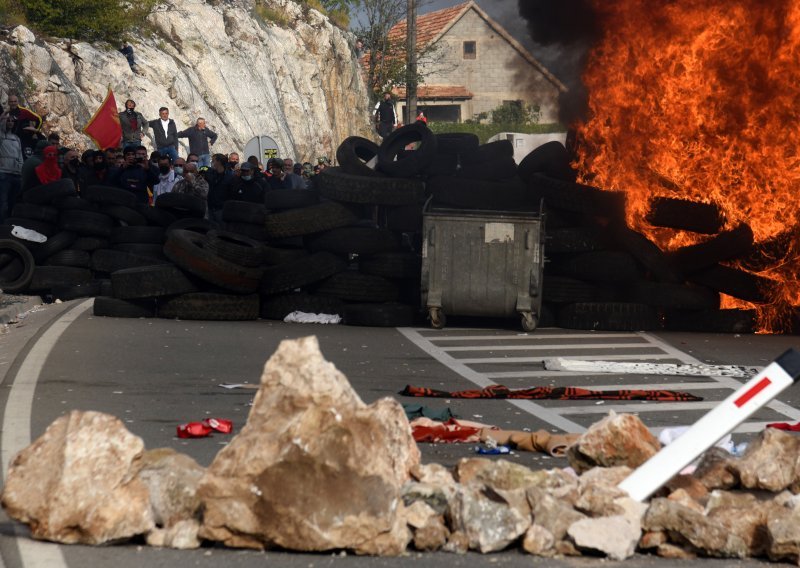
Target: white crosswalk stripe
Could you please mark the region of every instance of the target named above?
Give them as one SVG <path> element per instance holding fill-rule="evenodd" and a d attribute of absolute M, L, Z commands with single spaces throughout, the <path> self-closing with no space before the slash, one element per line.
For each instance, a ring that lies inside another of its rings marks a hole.
<path fill-rule="evenodd" d="M 441 330 L 402 328 L 400 332 L 427 354 L 481 388 L 500 383 L 515 389 L 536 386 L 572 386 L 597 390 L 642 389 L 700 391 L 705 400 L 692 402 L 624 401 L 615 404 L 590 400 L 567 406 L 563 401 L 535 400 L 506 400 L 510 403 L 563 430 L 574 432 L 585 431 L 585 426 L 610 411 L 636 413 L 645 421 L 664 412 L 691 412 L 694 421 L 740 387 L 745 382 L 726 376 L 691 376 L 682 381 L 674 377 L 594 372 L 554 371 L 544 369 L 543 360 L 556 357 L 567 360 L 595 361 L 666 362 L 687 365 L 705 365 L 701 361 L 648 333 L 566 332 L 562 330 L 538 330 L 532 334 L 500 332 L 494 334 L 485 329 L 463 329 Z M 776 399 L 766 406 L 777 417 L 776 421 L 800 421 L 800 411 Z M 735 432 L 750 433 L 761 431 L 768 422 L 761 416 L 753 416 L 753 420 L 742 424 Z"/>

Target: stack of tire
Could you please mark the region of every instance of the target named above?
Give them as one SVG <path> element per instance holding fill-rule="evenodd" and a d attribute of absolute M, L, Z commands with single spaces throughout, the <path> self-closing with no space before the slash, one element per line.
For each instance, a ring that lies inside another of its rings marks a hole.
<path fill-rule="evenodd" d="M 559 328 L 623 331 L 667 329 L 675 330 L 746 333 L 755 330 L 754 310 L 720 310 L 720 292 L 755 303 L 766 303 L 771 282 L 754 274 L 722 264 L 733 259 L 750 260 L 754 268 L 766 253 L 754 251 L 752 231 L 744 225 L 723 232 L 724 217 L 715 205 L 670 198 L 656 198 L 651 201 L 647 221 L 653 226 L 710 235 L 704 242 L 667 253 L 645 236 L 626 225 L 624 193 L 576 183 L 567 150 L 559 142 L 552 142 L 535 149 L 519 164 L 519 174 L 529 187 L 544 198 L 547 214 L 546 262 L 543 289 L 544 305 L 555 314 Z"/>

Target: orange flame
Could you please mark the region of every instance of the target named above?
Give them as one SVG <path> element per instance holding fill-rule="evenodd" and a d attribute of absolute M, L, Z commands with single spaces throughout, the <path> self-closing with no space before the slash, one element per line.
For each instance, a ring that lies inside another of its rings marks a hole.
<path fill-rule="evenodd" d="M 796 236 L 800 210 L 800 4 L 797 0 L 629 0 L 614 2 L 594 0 L 605 32 L 591 54 L 583 77 L 589 93 L 589 119 L 578 126 L 578 167 L 582 180 L 604 188 L 624 190 L 628 196 L 628 222 L 667 250 L 697 241 L 697 236 L 655 229 L 644 221 L 649 199 L 658 196 L 677 197 L 719 204 L 726 216 L 728 228 L 744 222 L 751 225 L 757 244 L 791 231 L 791 241 L 760 274 L 778 281 L 773 304 L 758 307 L 762 331 L 780 331 L 781 317 L 800 303 L 800 262 Z M 725 307 L 753 307 L 726 297 Z"/>

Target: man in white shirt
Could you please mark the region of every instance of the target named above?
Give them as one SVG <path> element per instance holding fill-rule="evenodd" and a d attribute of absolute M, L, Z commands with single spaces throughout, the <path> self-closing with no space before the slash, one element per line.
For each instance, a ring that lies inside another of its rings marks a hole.
<path fill-rule="evenodd" d="M 159 195 L 171 192 L 175 183 L 183 178 L 174 172 L 170 158 L 164 154 L 158 160 L 159 180 L 153 187 L 153 202 L 157 199 Z"/>
<path fill-rule="evenodd" d="M 160 107 L 159 112 L 160 118 L 149 122 L 149 125 L 153 132 L 157 149 L 160 153 L 168 155 L 173 163 L 178 157 L 178 132 L 175 122 L 169 116 L 169 110 L 165 107 Z"/>

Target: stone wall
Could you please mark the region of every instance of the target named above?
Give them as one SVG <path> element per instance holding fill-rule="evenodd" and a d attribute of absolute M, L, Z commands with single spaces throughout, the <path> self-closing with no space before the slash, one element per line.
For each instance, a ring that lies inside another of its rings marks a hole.
<path fill-rule="evenodd" d="M 508 100 L 521 100 L 528 104 L 541 106 L 541 123 L 558 122 L 558 88 L 554 82 L 522 56 L 508 41 L 499 34 L 474 10 L 469 10 L 440 40 L 435 51 L 421 60 L 420 65 L 426 83 L 432 85 L 463 85 L 474 95 L 472 99 L 462 102 L 462 120 L 471 119 L 475 114 L 490 111 Z M 463 59 L 463 41 L 476 41 L 476 59 Z"/>
<path fill-rule="evenodd" d="M 132 97 L 147 120 L 154 120 L 160 106 L 168 107 L 180 130 L 194 124 L 196 117 L 205 117 L 210 128 L 221 136 L 212 151 L 241 151 L 252 136 L 266 134 L 277 140 L 280 155 L 306 161 L 320 155 L 332 156 L 341 140 L 352 134 L 370 135 L 370 110 L 367 92 L 352 49 L 352 37 L 331 24 L 323 15 L 313 10 L 305 10 L 290 0 L 260 0 L 264 4 L 286 17 L 286 28 L 256 18 L 249 0 L 214 4 L 201 0 L 166 0 L 148 19 L 153 31 L 132 42 L 139 70 L 134 74 L 116 46 L 59 40 L 43 40 L 21 26 L 0 35 L 0 103 L 5 104 L 9 91 L 20 91 L 24 102 L 45 117 L 45 132 L 58 131 L 66 144 L 84 149 L 93 145 L 81 131 L 111 86 L 121 111 L 125 100 Z M 152 140 L 145 140 L 147 147 L 153 148 Z"/>

